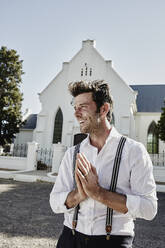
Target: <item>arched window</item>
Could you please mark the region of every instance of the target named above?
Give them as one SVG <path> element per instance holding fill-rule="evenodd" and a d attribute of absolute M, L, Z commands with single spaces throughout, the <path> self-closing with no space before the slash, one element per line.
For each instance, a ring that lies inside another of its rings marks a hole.
<path fill-rule="evenodd" d="M 153 120 L 152 123 L 150 125 L 148 129 L 147 142 L 147 151 L 152 154 L 158 153 L 159 144 L 159 140 L 158 136 L 157 127 L 156 123 Z"/>
<path fill-rule="evenodd" d="M 61 109 L 62 108 L 59 108 L 55 117 L 54 129 L 53 138 L 53 144 L 60 142 L 61 142 L 62 134 L 63 119 L 63 115 Z"/>
<path fill-rule="evenodd" d="M 113 113 L 112 112 L 112 116 L 110 124 L 114 126 L 115 126 L 115 118 Z"/>

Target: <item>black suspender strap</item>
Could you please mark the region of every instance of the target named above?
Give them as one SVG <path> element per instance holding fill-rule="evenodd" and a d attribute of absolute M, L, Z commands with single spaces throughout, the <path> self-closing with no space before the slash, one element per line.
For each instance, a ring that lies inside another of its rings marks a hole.
<path fill-rule="evenodd" d="M 72 231 L 73 235 L 75 234 L 75 230 L 77 225 L 78 218 L 79 204 L 75 207 L 74 212 L 72 223 Z M 76 145 L 75 148 L 73 158 L 73 172 L 74 186 L 75 184 L 75 174 L 76 158 L 78 152 L 79 154 L 80 147 L 80 143 Z"/>
<path fill-rule="evenodd" d="M 121 159 L 122 152 L 126 139 L 126 138 L 122 136 L 120 140 L 118 145 L 116 154 L 114 162 L 112 175 L 110 187 L 109 191 L 114 192 L 116 191 L 116 188 L 118 176 L 119 170 Z M 109 240 L 111 231 L 112 229 L 112 223 L 113 209 L 107 207 L 106 225 L 106 232 L 107 234 L 106 239 Z"/>
<path fill-rule="evenodd" d="M 114 162 L 112 175 L 110 187 L 109 191 L 115 192 L 117 183 L 118 175 L 121 159 L 122 152 L 126 139 L 126 138 L 122 136 L 120 140 L 118 145 L 116 154 Z M 110 237 L 110 235 L 112 228 L 112 223 L 113 209 L 107 207 L 106 225 L 106 229 L 107 237 L 106 235 L 107 241 Z M 72 224 L 72 231 L 73 235 L 75 234 L 75 230 L 77 225 L 78 218 L 79 204 L 75 207 L 74 212 Z M 80 146 L 80 142 L 79 144 L 75 146 L 75 148 L 73 158 L 73 171 L 74 185 L 75 183 L 75 175 L 76 157 L 78 152 L 79 154 Z"/>

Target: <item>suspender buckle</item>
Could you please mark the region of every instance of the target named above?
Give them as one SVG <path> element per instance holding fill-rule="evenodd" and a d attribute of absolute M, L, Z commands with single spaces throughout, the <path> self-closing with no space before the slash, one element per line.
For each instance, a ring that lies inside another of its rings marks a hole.
<path fill-rule="evenodd" d="M 110 239 L 110 235 L 112 228 L 112 226 L 110 225 L 106 225 L 106 234 L 107 232 L 106 240 L 109 240 Z"/>
<path fill-rule="evenodd" d="M 106 225 L 106 232 L 110 234 L 111 233 L 112 227 L 111 225 Z"/>

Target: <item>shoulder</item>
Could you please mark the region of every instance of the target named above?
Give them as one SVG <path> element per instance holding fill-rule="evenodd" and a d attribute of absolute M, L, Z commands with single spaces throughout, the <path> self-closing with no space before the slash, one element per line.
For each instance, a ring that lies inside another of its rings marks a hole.
<path fill-rule="evenodd" d="M 126 147 L 129 152 L 137 151 L 141 152 L 139 151 L 143 152 L 147 152 L 145 147 L 141 142 L 135 141 L 135 140 L 128 137 L 126 139 Z"/>
<path fill-rule="evenodd" d="M 140 142 L 138 142 L 130 138 L 127 138 L 126 145 L 125 147 L 128 158 L 129 163 L 132 164 L 140 164 L 138 165 L 142 164 L 152 166 L 151 158 L 150 157 L 144 145 Z"/>

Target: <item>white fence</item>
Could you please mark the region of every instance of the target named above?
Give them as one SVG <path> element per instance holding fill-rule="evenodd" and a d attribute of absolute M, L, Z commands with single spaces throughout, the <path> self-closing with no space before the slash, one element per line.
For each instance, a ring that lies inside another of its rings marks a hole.
<path fill-rule="evenodd" d="M 165 165 L 164 167 L 162 166 L 154 166 L 153 168 L 153 172 L 155 180 L 157 183 L 165 183 Z"/>
<path fill-rule="evenodd" d="M 38 156 L 39 148 L 37 143 L 35 142 L 30 142 L 28 143 L 27 152 L 27 157 L 22 157 L 4 156 L 0 156 L 0 169 L 3 170 L 11 170 L 15 171 L 16 170 L 21 171 L 25 171 L 36 170 L 37 168 L 37 161 L 39 160 Z M 165 183 L 165 164 L 164 157 L 165 159 L 164 152 L 162 155 L 158 154 L 151 155 L 151 158 L 153 162 L 153 169 L 154 177 L 157 183 L 158 182 Z M 51 161 L 51 172 L 56 173 L 58 173 L 59 167 L 62 159 L 64 155 L 66 149 L 67 148 L 60 144 L 55 144 L 52 146 Z M 45 160 L 42 161 L 42 157 L 40 158 L 42 162 L 45 162 Z M 46 155 L 50 155 L 47 151 Z"/>
<path fill-rule="evenodd" d="M 151 159 L 154 166 L 165 166 L 165 152 L 163 151 L 162 153 L 154 154 L 150 154 Z"/>
<path fill-rule="evenodd" d="M 22 171 L 27 170 L 25 171 L 36 170 L 37 168 L 37 162 L 39 161 L 44 164 L 45 162 L 49 170 L 49 171 L 57 173 L 62 159 L 64 155 L 66 148 L 66 147 L 60 144 L 55 144 L 53 145 L 51 150 L 44 149 L 40 149 L 37 142 L 29 142 L 27 145 L 27 156 L 25 157 L 16 157 L 19 155 L 13 156 L 4 156 L 0 156 L 0 169 L 13 170 L 13 171 L 17 170 Z M 12 152 L 12 154 L 16 154 L 14 153 Z"/>
<path fill-rule="evenodd" d="M 37 143 L 35 142 L 29 142 L 28 145 L 27 152 L 27 156 L 25 157 L 9 156 L 0 156 L 0 169 L 13 170 L 13 171 L 18 170 L 18 171 L 31 170 L 35 170 L 36 168 L 36 155 Z"/>

